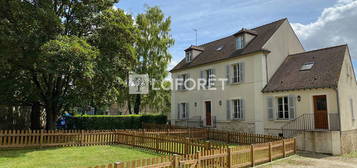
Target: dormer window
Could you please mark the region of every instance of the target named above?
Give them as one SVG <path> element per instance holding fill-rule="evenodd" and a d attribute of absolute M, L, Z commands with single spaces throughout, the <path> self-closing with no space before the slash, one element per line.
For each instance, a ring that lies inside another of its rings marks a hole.
<path fill-rule="evenodd" d="M 243 35 L 236 37 L 236 49 L 240 49 L 244 48 L 245 44 L 244 37 Z"/>
<path fill-rule="evenodd" d="M 300 67 L 300 71 L 302 71 L 311 70 L 314 64 L 314 62 L 309 62 L 304 64 L 303 64 L 301 68 Z"/>
<path fill-rule="evenodd" d="M 191 51 L 187 51 L 186 54 L 186 62 L 191 62 L 192 60 L 192 52 Z"/>

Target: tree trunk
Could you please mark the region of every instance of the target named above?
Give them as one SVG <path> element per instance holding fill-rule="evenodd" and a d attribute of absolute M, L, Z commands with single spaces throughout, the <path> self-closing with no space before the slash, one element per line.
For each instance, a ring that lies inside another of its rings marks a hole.
<path fill-rule="evenodd" d="M 50 104 L 46 104 L 46 129 L 49 130 L 55 130 L 56 128 L 57 115 L 59 114 L 59 111 L 56 103 L 48 103 Z"/>
<path fill-rule="evenodd" d="M 31 129 L 33 130 L 37 130 L 41 129 L 41 107 L 40 102 L 35 102 L 32 104 L 31 115 Z"/>
<path fill-rule="evenodd" d="M 135 114 L 139 114 L 140 110 L 141 100 L 141 95 L 139 94 L 137 94 L 135 100 L 134 108 L 134 112 Z"/>
<path fill-rule="evenodd" d="M 129 114 L 132 114 L 131 104 L 131 100 L 130 102 L 131 98 L 130 95 L 127 101 L 128 110 Z"/>

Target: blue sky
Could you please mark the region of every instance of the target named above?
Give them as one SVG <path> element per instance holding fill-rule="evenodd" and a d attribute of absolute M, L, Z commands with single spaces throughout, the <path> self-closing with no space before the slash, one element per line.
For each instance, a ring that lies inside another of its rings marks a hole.
<path fill-rule="evenodd" d="M 173 56 L 170 69 L 184 57 L 183 50 L 192 44 L 195 44 L 195 33 L 193 29 L 198 29 L 198 44 L 206 43 L 232 34 L 238 31 L 242 28 L 253 28 L 286 17 L 292 25 L 303 44 L 306 50 L 321 48 L 336 45 L 348 43 L 353 59 L 354 66 L 357 67 L 357 33 L 353 32 L 357 29 L 357 0 L 296 0 L 292 1 L 282 0 L 216 0 L 121 0 L 116 6 L 135 16 L 139 13 L 144 13 L 146 5 L 151 6 L 158 6 L 162 9 L 166 16 L 170 16 L 172 20 L 172 35 L 175 40 L 175 44 L 170 50 Z"/>

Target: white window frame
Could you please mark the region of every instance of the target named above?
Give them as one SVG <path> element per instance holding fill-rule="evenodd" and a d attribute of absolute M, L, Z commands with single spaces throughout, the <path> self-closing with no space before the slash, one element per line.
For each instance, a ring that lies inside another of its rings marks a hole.
<path fill-rule="evenodd" d="M 290 115 L 289 100 L 289 96 L 279 96 L 281 97 L 276 97 L 277 107 L 277 120 L 290 120 Z M 279 99 L 283 100 L 280 102 L 282 102 L 280 105 L 279 100 Z M 283 117 L 280 117 L 280 115 L 282 112 Z M 279 108 L 282 107 L 282 109 Z M 284 108 L 288 107 L 287 108 L 287 109 Z M 286 115 L 287 113 L 287 117 Z"/>
<path fill-rule="evenodd" d="M 233 99 L 231 100 L 232 118 L 234 120 L 242 120 L 243 118 L 243 111 L 242 106 L 243 108 L 242 102 L 243 104 L 242 99 Z"/>
<path fill-rule="evenodd" d="M 314 65 L 314 62 L 309 62 L 305 63 L 301 66 L 300 71 L 306 71 L 311 70 Z"/>
<path fill-rule="evenodd" d="M 204 71 L 206 76 L 205 75 L 206 85 L 207 88 L 211 88 L 212 87 L 212 83 L 211 82 L 213 78 L 213 69 L 208 69 Z"/>
<path fill-rule="evenodd" d="M 192 60 L 192 52 L 191 51 L 187 51 L 186 54 L 186 62 L 191 62 Z"/>
<path fill-rule="evenodd" d="M 182 74 L 178 76 L 180 77 L 179 78 L 180 80 L 178 84 L 179 85 L 178 89 L 179 87 L 179 90 L 184 90 L 188 89 L 185 87 L 185 83 L 188 79 L 188 76 L 190 75 L 186 74 Z"/>
<path fill-rule="evenodd" d="M 237 64 L 232 64 L 232 83 L 239 83 L 241 82 L 241 78 L 240 74 L 241 76 L 240 68 L 241 64 L 239 63 L 235 63 Z"/>
<path fill-rule="evenodd" d="M 187 109 L 188 103 L 186 102 L 181 102 L 180 104 L 179 102 L 180 108 L 181 111 L 179 111 L 180 115 L 180 119 L 183 120 L 187 119 Z"/>
<path fill-rule="evenodd" d="M 244 36 L 242 35 L 237 37 L 236 38 L 236 49 L 241 49 L 245 47 Z"/>

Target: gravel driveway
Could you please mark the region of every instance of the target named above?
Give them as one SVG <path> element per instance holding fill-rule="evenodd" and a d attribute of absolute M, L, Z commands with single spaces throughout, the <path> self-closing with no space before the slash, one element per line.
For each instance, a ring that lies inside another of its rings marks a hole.
<path fill-rule="evenodd" d="M 357 159 L 356 154 L 350 155 L 338 156 L 334 156 L 304 152 L 299 152 L 298 155 L 292 156 L 285 159 L 280 160 L 272 162 L 273 163 L 262 165 L 256 167 L 263 168 L 357 168 Z"/>

